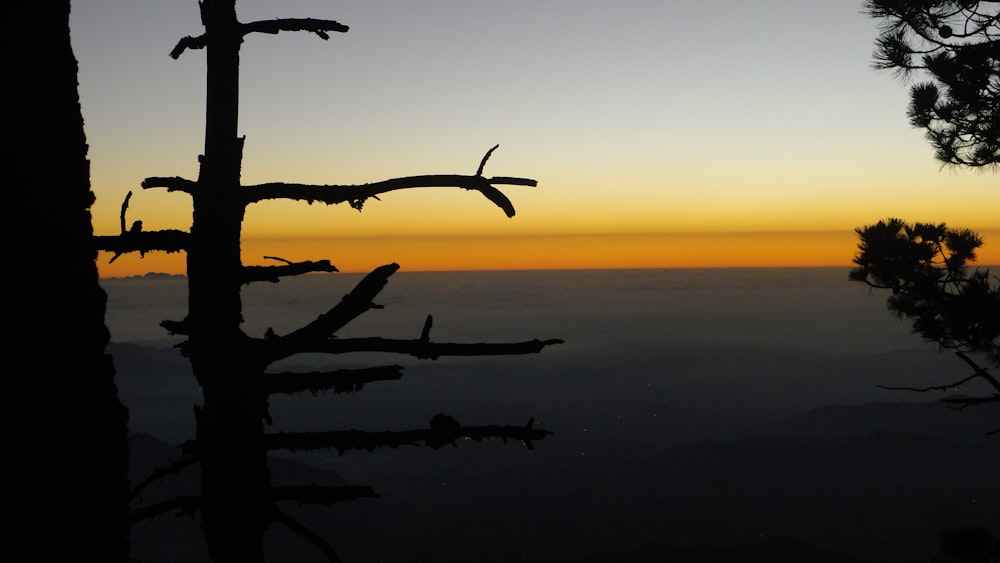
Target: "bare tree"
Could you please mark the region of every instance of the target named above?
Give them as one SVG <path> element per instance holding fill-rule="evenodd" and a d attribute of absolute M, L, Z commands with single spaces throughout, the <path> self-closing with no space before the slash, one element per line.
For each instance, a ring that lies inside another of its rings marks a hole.
<path fill-rule="evenodd" d="M 439 447 L 463 436 L 478 439 L 501 436 L 529 444 L 549 433 L 528 424 L 512 426 L 465 427 L 447 415 L 434 416 L 428 428 L 404 432 L 269 433 L 268 395 L 276 392 L 321 391 L 399 377 L 401 367 L 395 366 L 305 374 L 268 374 L 265 370 L 276 361 L 298 353 L 338 354 L 359 351 L 375 351 L 429 358 L 450 355 L 534 354 L 560 340 L 533 340 L 509 343 L 449 343 L 432 341 L 430 316 L 417 337 L 405 340 L 381 338 L 332 338 L 336 332 L 360 315 L 378 306 L 373 300 L 399 266 L 391 263 L 372 270 L 349 294 L 313 322 L 282 336 L 272 331 L 255 338 L 242 332 L 242 285 L 313 272 L 336 272 L 329 260 L 283 263 L 268 267 L 245 267 L 240 260 L 240 238 L 246 206 L 275 198 L 350 205 L 360 210 L 367 200 L 393 190 L 432 187 L 453 187 L 478 191 L 512 217 L 515 208 L 496 185 L 535 186 L 536 180 L 514 177 L 484 177 L 484 169 L 495 146 L 483 156 L 475 175 L 417 175 L 361 185 L 308 185 L 279 183 L 245 186 L 239 182 L 245 137 L 237 137 L 240 46 L 249 35 L 307 31 L 324 40 L 349 28 L 335 21 L 312 19 L 281 19 L 244 23 L 237 19 L 235 0 L 201 0 L 200 5 L 204 34 L 182 38 L 170 54 L 175 59 L 191 49 L 204 49 L 207 60 L 207 98 L 205 144 L 197 180 L 154 176 L 143 181 L 142 188 L 163 188 L 192 196 L 193 220 L 190 232 L 176 231 L 143 232 L 140 221 L 125 229 L 129 198 L 122 204 L 122 234 L 99 238 L 99 247 L 118 256 L 127 252 L 186 251 L 189 297 L 187 318 L 161 323 L 169 332 L 187 337 L 179 348 L 188 357 L 204 397 L 196 412 L 197 436 L 185 449 L 201 465 L 202 494 L 137 510 L 136 517 L 171 509 L 198 508 L 210 553 L 215 561 L 244 563 L 262 560 L 262 533 L 274 522 L 282 523 L 314 543 L 333 561 L 337 557 L 330 545 L 279 510 L 278 500 L 325 503 L 375 494 L 368 487 L 330 488 L 320 486 L 278 489 L 271 486 L 267 458 L 268 450 L 330 448 L 344 450 L 413 444 Z"/>
<path fill-rule="evenodd" d="M 82 553 L 97 560 L 125 562 L 128 557 L 128 412 L 118 399 L 113 363 L 106 350 L 110 335 L 104 321 L 106 294 L 99 284 L 90 208 L 95 198 L 91 190 L 87 143 L 77 87 L 78 66 L 71 45 L 69 25 L 70 1 L 29 2 L 10 5 L 8 39 L 11 46 L 25 47 L 10 59 L 5 81 L 8 109 L 7 134 L 10 141 L 4 152 L 8 202 L 18 248 L 7 272 L 8 321 L 5 342 L 14 408 L 8 451 L 9 482 L 19 490 L 7 512 L 14 525 L 8 551 L 22 557 L 73 561 Z M 44 40 L 36 33 L 45 28 Z"/>

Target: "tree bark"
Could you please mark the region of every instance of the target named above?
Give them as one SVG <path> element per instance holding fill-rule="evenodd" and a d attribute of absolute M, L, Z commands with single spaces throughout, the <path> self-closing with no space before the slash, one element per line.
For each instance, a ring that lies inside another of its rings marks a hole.
<path fill-rule="evenodd" d="M 7 477 L 21 491 L 8 513 L 16 524 L 7 551 L 25 559 L 128 561 L 128 413 L 117 397 L 113 363 L 106 349 L 110 337 L 104 321 L 107 296 L 99 284 L 90 208 L 94 200 L 90 185 L 86 138 L 77 85 L 78 66 L 71 45 L 69 25 L 70 1 L 49 2 L 20 2 L 9 5 L 8 21 L 22 22 L 8 30 L 8 43 L 22 49 L 10 58 L 5 86 L 10 122 L 4 170 L 9 174 L 6 195 L 22 250 L 14 264 L 18 276 L 7 278 L 9 311 L 13 311 L 5 345 L 10 365 L 32 365 L 25 373 L 13 374 L 17 432 L 11 452 L 14 475 Z"/>
<path fill-rule="evenodd" d="M 244 208 L 239 199 L 242 142 L 237 136 L 239 97 L 239 51 L 242 40 L 233 0 L 205 0 L 201 6 L 207 41 L 206 131 L 198 185 L 193 195 L 193 219 L 187 257 L 189 290 L 188 341 L 187 351 L 195 375 L 203 389 L 203 401 L 196 420 L 202 472 L 202 523 L 210 555 L 217 563 L 262 561 L 262 534 L 267 525 L 267 495 L 269 487 L 266 453 L 262 443 L 264 398 L 259 382 L 263 366 L 253 364 L 246 348 L 248 341 L 239 329 L 242 320 L 240 239 Z"/>

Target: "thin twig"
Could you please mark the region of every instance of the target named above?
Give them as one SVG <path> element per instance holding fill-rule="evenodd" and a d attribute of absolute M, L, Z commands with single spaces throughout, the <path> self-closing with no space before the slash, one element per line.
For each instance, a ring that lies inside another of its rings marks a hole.
<path fill-rule="evenodd" d="M 879 388 L 886 390 L 895 390 L 919 392 L 938 391 L 946 391 L 958 387 L 980 376 L 977 374 L 973 374 L 957 382 L 949 384 L 937 386 L 919 387 L 898 387 L 878 385 Z"/>
<path fill-rule="evenodd" d="M 478 176 L 482 176 L 484 169 L 486 163 L 492 154 L 499 146 L 499 143 L 487 151 L 483 157 L 478 167 L 476 175 Z"/>
<path fill-rule="evenodd" d="M 125 234 L 127 229 L 126 228 L 126 212 L 129 206 L 129 202 L 133 194 L 131 190 L 130 190 L 125 197 L 121 206 L 120 215 L 120 224 L 121 234 Z"/>

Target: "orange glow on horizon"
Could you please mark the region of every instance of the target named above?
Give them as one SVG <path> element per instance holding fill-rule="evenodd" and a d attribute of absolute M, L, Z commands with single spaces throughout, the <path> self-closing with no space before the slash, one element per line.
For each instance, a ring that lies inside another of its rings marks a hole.
<path fill-rule="evenodd" d="M 823 231 L 817 232 L 686 233 L 510 236 L 384 237 L 303 239 L 248 239 L 243 242 L 243 262 L 248 265 L 278 265 L 264 256 L 277 256 L 290 261 L 329 259 L 341 272 L 367 272 L 382 264 L 396 262 L 406 271 L 693 268 L 736 267 L 850 267 L 858 243 L 854 232 Z M 121 256 L 113 265 L 107 262 L 109 254 L 101 253 L 98 263 L 101 278 L 140 276 L 148 273 L 185 274 L 185 257 L 183 253 L 152 252 L 141 258 L 136 255 Z M 1000 244 L 989 244 L 993 240 L 1000 240 L 1000 229 L 978 231 L 987 241 L 980 250 L 978 265 L 1000 264 Z"/>

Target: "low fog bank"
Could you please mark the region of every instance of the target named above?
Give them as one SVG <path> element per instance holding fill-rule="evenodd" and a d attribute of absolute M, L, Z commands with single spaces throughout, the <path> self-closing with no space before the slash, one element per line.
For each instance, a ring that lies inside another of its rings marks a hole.
<path fill-rule="evenodd" d="M 406 366 L 402 381 L 371 384 L 358 394 L 273 399 L 275 424 L 283 428 L 372 426 L 394 428 L 425 424 L 431 415 L 443 411 L 468 424 L 527 421 L 530 416 L 566 440 L 629 439 L 655 448 L 735 432 L 744 427 L 830 405 L 857 405 L 875 401 L 930 400 L 935 397 L 880 390 L 877 385 L 931 385 L 964 377 L 967 367 L 954 356 L 939 352 L 910 333 L 908 326 L 884 310 L 885 295 L 846 281 L 846 269 L 823 269 L 534 272 L 397 273 L 376 301 L 386 308 L 370 311 L 342 331 L 339 336 L 419 337 L 426 315 L 435 317 L 431 338 L 438 341 L 473 342 L 559 338 L 565 341 L 536 355 L 488 358 L 445 358 L 429 361 L 391 355 L 296 356 L 272 367 L 272 372 L 395 364 Z M 159 329 L 160 320 L 184 318 L 186 284 L 182 278 L 110 281 L 108 322 L 122 374 L 118 380 L 127 398 L 150 403 L 133 410 L 133 429 L 162 435 L 170 426 L 181 425 L 181 435 L 189 435 L 191 404 L 200 394 L 184 361 L 171 346 L 181 340 Z M 282 335 L 312 320 L 348 293 L 360 276 L 335 274 L 310 276 L 248 287 L 244 299 L 245 332 L 260 337 L 269 327 Z M 146 377 L 129 374 L 128 362 L 145 363 Z M 140 361 L 145 350 L 161 352 Z"/>
<path fill-rule="evenodd" d="M 455 273 L 396 274 L 377 302 L 386 306 L 359 319 L 341 335 L 417 338 L 426 314 L 434 314 L 433 340 L 466 342 L 561 338 L 567 342 L 531 356 L 424 361 L 390 356 L 292 357 L 272 371 L 397 364 L 406 366 L 401 381 L 370 384 L 358 393 L 272 398 L 273 430 L 399 430 L 426 426 L 431 416 L 443 411 L 465 424 L 524 424 L 530 417 L 553 434 L 530 450 L 519 444 L 465 442 L 439 451 L 419 448 L 352 453 L 278 454 L 276 476 L 372 485 L 383 496 L 327 509 L 290 508 L 332 540 L 347 562 L 390 561 L 583 561 L 587 554 L 618 552 L 607 560 L 626 561 L 624 553 L 655 544 L 734 546 L 765 543 L 782 550 L 791 544 L 848 554 L 873 562 L 930 560 L 944 528 L 993 524 L 1000 509 L 1000 448 L 983 434 L 1000 422 L 995 409 L 951 410 L 933 400 L 944 396 L 880 390 L 877 385 L 936 385 L 965 376 L 963 363 L 922 342 L 884 309 L 884 296 L 846 281 L 846 269 Z M 200 398 L 189 367 L 155 323 L 183 317 L 184 282 L 171 279 L 109 286 L 109 318 L 120 391 L 131 412 L 131 430 L 146 440 L 136 471 L 193 434 L 193 406 Z M 248 334 L 286 333 L 335 304 L 358 278 L 319 275 L 249 288 L 245 295 Z M 170 560 L 171 552 L 194 550 L 176 560 L 195 561 L 199 540 L 196 524 L 160 520 L 136 530 L 148 563 Z M 275 531 L 275 549 L 301 544 Z M 321 560 L 303 544 L 296 561 Z"/>

